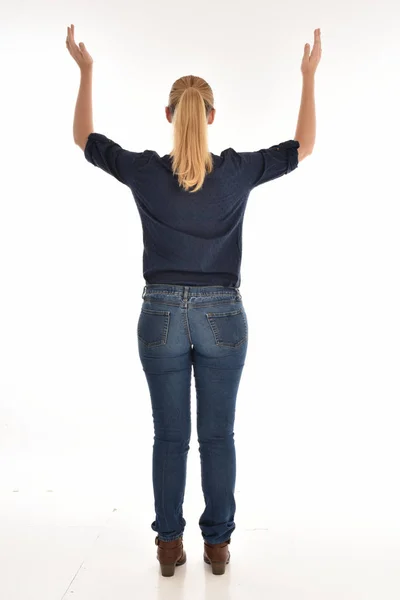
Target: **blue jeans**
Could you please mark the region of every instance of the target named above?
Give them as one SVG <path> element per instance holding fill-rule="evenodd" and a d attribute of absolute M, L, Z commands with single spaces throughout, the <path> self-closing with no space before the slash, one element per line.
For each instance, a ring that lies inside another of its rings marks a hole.
<path fill-rule="evenodd" d="M 234 530 L 236 462 L 234 431 L 236 399 L 248 343 L 248 327 L 246 314 L 238 288 L 222 286 L 188 286 L 168 284 L 146 284 L 142 295 L 143 301 L 137 327 L 139 355 L 149 388 L 154 426 L 153 463 L 153 485 L 156 519 L 150 526 L 164 542 L 174 540 L 183 535 L 186 523 L 183 514 L 187 460 L 191 435 L 191 414 L 190 401 L 192 366 L 193 365 L 197 403 L 197 431 L 201 464 L 201 482 L 206 508 L 198 521 L 204 541 L 211 544 L 223 543 L 229 539 Z"/>

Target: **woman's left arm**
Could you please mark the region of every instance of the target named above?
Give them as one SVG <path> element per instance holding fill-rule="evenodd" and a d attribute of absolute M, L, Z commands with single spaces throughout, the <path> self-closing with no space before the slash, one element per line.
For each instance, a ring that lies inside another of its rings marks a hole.
<path fill-rule="evenodd" d="M 84 150 L 89 134 L 94 131 L 93 125 L 92 102 L 92 67 L 81 71 L 81 80 L 75 111 L 73 127 L 74 142 Z"/>
<path fill-rule="evenodd" d="M 84 151 L 89 134 L 94 132 L 93 122 L 92 95 L 93 60 L 83 43 L 76 44 L 74 38 L 74 25 L 68 28 L 66 44 L 71 55 L 77 63 L 80 69 L 81 78 L 79 91 L 75 109 L 73 128 L 73 134 L 75 143 Z"/>

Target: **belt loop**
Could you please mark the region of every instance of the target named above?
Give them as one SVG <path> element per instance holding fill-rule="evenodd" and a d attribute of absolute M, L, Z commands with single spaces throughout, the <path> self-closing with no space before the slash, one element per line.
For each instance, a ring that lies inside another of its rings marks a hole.
<path fill-rule="evenodd" d="M 146 291 L 146 284 L 143 289 L 142 296 L 142 298 L 143 300 L 146 293 L 147 289 Z"/>
<path fill-rule="evenodd" d="M 242 299 L 242 297 L 240 293 L 239 288 L 235 288 L 237 293 L 237 301 L 241 301 Z"/>

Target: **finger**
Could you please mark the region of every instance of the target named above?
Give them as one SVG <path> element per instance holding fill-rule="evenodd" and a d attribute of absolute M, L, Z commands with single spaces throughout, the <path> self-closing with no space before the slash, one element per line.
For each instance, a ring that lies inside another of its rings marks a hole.
<path fill-rule="evenodd" d="M 319 31 L 321 30 L 317 29 L 315 32 L 314 37 L 315 39 L 313 47 L 311 54 L 313 57 L 320 54 L 321 52 L 321 44 Z"/>
<path fill-rule="evenodd" d="M 75 43 L 74 32 L 74 25 L 71 25 L 71 27 L 68 27 L 68 36 L 70 43 L 74 44 Z"/>
<path fill-rule="evenodd" d="M 314 46 L 320 47 L 321 44 L 320 29 L 316 29 L 314 33 Z"/>
<path fill-rule="evenodd" d="M 69 31 L 69 38 L 68 36 L 70 46 L 77 52 L 81 51 L 75 41 L 74 37 L 73 32 L 74 31 L 69 28 L 68 27 Z M 71 27 L 73 27 L 72 25 Z"/>
<path fill-rule="evenodd" d="M 71 56 L 76 60 L 78 60 L 81 55 L 81 52 L 79 48 L 75 43 L 71 43 L 71 42 L 67 37 L 66 43 L 67 49 L 68 49 Z"/>
<path fill-rule="evenodd" d="M 309 52 L 310 46 L 308 43 L 306 43 L 304 49 L 304 56 L 309 56 Z"/>

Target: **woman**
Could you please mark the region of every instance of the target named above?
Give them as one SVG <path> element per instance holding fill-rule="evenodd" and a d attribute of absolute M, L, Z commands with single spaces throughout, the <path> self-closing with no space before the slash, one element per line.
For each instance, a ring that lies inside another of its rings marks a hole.
<path fill-rule="evenodd" d="M 187 560 L 182 538 L 186 523 L 182 510 L 185 490 L 187 458 L 191 433 L 190 408 L 191 375 L 193 366 L 197 400 L 197 430 L 201 462 L 201 474 L 205 508 L 199 523 L 204 542 L 203 560 L 211 565 L 214 574 L 223 574 L 230 559 L 229 546 L 234 529 L 236 461 L 234 438 L 235 403 L 248 345 L 248 323 L 240 292 L 243 217 L 250 191 L 259 185 L 293 171 L 314 149 L 316 126 L 314 95 L 314 77 L 321 55 L 320 29 L 314 30 L 314 45 L 310 55 L 309 44 L 305 45 L 301 66 L 303 84 L 300 110 L 294 139 L 255 152 L 237 152 L 229 147 L 218 156 L 208 151 L 207 125 L 213 123 L 215 115 L 214 100 L 211 88 L 201 77 L 183 76 L 173 84 L 166 109 L 167 120 L 174 125 L 174 147 L 170 154 L 161 157 L 154 151 L 133 152 L 126 150 L 102 134 L 94 133 L 92 114 L 92 60 L 83 43 L 76 46 L 72 24 L 68 29 L 67 48 L 80 67 L 81 81 L 74 119 L 74 140 L 82 149 L 88 161 L 112 175 L 131 189 L 141 218 L 144 244 L 143 273 L 146 282 L 137 330 L 139 354 L 150 392 L 154 425 L 153 478 L 156 517 L 151 526 L 156 533 L 157 555 L 163 576 L 170 576 Z"/>

